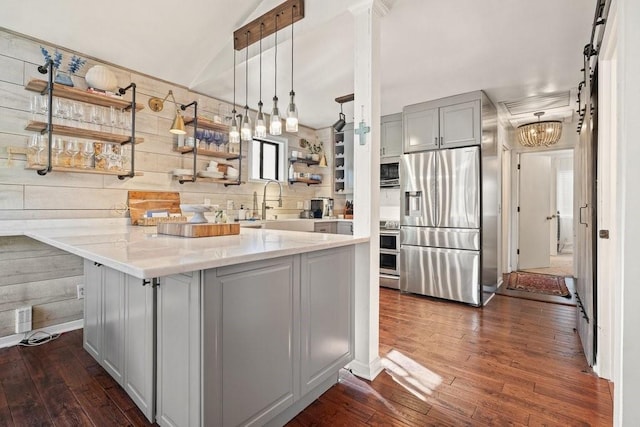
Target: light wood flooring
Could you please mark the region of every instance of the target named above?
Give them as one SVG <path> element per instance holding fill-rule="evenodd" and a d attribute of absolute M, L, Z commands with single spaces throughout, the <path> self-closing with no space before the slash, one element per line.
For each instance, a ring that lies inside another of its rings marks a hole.
<path fill-rule="evenodd" d="M 577 335 L 573 330 L 576 308 L 497 295 L 483 309 L 380 289 L 380 352 L 385 370 L 372 382 L 362 380 L 343 370 L 339 382 L 290 422 L 287 426 L 507 426 L 608 426 L 612 424 L 612 401 L 609 383 L 596 377 L 586 364 Z M 148 425 L 126 394 L 82 348 L 82 331 L 73 331 L 51 343 L 33 348 L 14 347 L 0 350 L 0 426 L 90 425 L 101 426 Z"/>

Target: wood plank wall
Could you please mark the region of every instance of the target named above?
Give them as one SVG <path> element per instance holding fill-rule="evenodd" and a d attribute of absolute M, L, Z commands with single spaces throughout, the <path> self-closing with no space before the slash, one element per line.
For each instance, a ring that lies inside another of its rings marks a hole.
<path fill-rule="evenodd" d="M 156 114 L 147 107 L 148 98 L 156 96 L 163 98 L 171 88 L 178 102 L 185 104 L 197 99 L 200 114 L 211 119 L 224 102 L 190 91 L 186 88 L 88 57 L 81 52 L 74 52 L 58 47 L 66 62 L 73 53 L 89 60 L 80 75 L 96 64 L 106 65 L 116 74 L 120 87 L 135 81 L 137 88 L 137 101 L 146 107 L 137 114 L 136 126 L 137 136 L 144 137 L 144 143 L 136 146 L 136 168 L 145 175 L 121 181 L 114 176 L 55 172 L 41 177 L 32 170 L 25 170 L 26 159 L 24 155 L 8 154 L 8 147 L 26 147 L 30 132 L 23 129 L 30 118 L 30 97 L 34 94 L 23 87 L 32 78 L 45 78 L 36 70 L 43 62 L 40 46 L 54 50 L 57 46 L 0 29 L 0 219 L 105 218 L 128 216 L 126 205 L 128 190 L 179 191 L 182 203 L 202 203 L 205 197 L 224 208 L 231 199 L 238 209 L 241 204 L 251 209 L 254 190 L 261 203 L 263 184 L 249 183 L 239 186 L 225 187 L 219 184 L 201 182 L 180 184 L 168 173 L 173 169 L 191 167 L 192 158 L 172 151 L 178 140 L 168 132 L 172 119 L 172 107 Z M 75 298 L 75 286 L 81 273 L 80 261 L 26 238 L 0 237 L 0 272 L 4 281 L 0 281 L 0 336 L 13 334 L 13 308 L 34 304 L 34 326 L 40 327 L 82 318 L 81 305 Z M 289 150 L 305 151 L 298 146 L 300 138 L 323 142 L 329 166 L 325 169 L 308 169 L 324 175 L 324 183 L 318 186 L 294 185 L 283 186 L 283 207 L 272 210 L 270 214 L 295 215 L 299 213 L 298 202 L 321 196 L 331 196 L 333 154 L 329 128 L 318 131 L 301 126 L 298 135 L 283 134 L 289 141 Z M 73 76 L 75 87 L 86 88 L 84 78 Z M 270 186 L 268 197 L 277 196 L 277 188 Z M 5 275 L 5 268 L 15 269 L 11 275 Z M 198 167 L 203 166 L 209 160 L 204 157 Z M 242 179 L 246 181 L 246 159 Z M 305 166 L 297 165 L 296 170 L 305 170 Z"/>

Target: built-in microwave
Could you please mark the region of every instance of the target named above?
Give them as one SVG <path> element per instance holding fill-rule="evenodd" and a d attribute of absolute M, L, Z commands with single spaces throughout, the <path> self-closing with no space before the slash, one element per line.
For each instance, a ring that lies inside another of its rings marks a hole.
<path fill-rule="evenodd" d="M 382 163 L 380 165 L 380 187 L 399 187 L 399 164 L 398 160 L 394 160 L 394 161 Z"/>

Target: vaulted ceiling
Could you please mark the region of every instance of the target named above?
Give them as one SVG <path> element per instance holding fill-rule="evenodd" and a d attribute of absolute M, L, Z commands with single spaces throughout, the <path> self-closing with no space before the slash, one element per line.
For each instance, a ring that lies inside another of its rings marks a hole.
<path fill-rule="evenodd" d="M 400 112 L 405 105 L 479 89 L 483 89 L 495 103 L 570 91 L 573 98 L 581 75 L 583 46 L 588 42 L 595 6 L 595 0 L 384 0 L 391 10 L 381 21 L 381 65 L 382 115 Z M 192 0 L 182 3 L 166 0 L 112 0 L 108 2 L 93 2 L 28 0 L 1 7 L 0 26 L 103 60 L 175 83 L 226 101 L 233 101 L 233 64 L 232 33 L 236 29 L 277 5 L 284 0 Z M 334 98 L 353 92 L 353 18 L 348 9 L 361 0 L 305 0 L 305 18 L 294 25 L 294 82 L 301 123 L 316 128 L 328 127 L 336 120 L 339 107 Z M 278 33 L 278 95 L 284 105 L 291 86 L 291 31 L 289 27 Z M 269 112 L 274 91 L 274 37 L 270 36 L 263 41 L 262 68 L 262 99 Z M 257 108 L 259 88 L 259 66 L 258 43 L 249 48 L 248 101 L 251 108 Z M 237 99 L 241 106 L 245 101 L 245 51 L 240 51 L 236 57 Z M 348 119 L 353 115 L 353 103 L 345 104 Z"/>

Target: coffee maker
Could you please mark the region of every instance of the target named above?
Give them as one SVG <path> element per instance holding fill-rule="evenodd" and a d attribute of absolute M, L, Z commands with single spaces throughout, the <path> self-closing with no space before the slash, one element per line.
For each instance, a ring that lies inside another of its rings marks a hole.
<path fill-rule="evenodd" d="M 311 203 L 310 208 L 313 218 L 323 218 L 333 216 L 333 210 L 334 202 L 332 198 L 323 197 L 321 198 L 315 198 L 311 199 Z"/>

